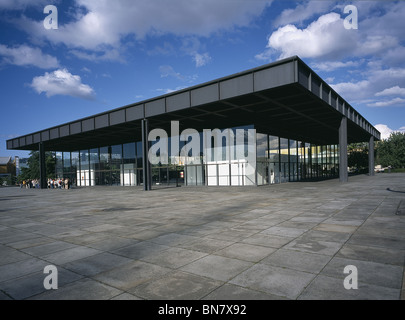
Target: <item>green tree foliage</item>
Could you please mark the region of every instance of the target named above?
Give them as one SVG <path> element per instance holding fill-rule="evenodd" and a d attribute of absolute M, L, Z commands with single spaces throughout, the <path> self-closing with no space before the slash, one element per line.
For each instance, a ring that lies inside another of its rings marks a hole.
<path fill-rule="evenodd" d="M 29 158 L 27 162 L 28 167 L 22 168 L 21 173 L 18 178 L 20 179 L 18 180 L 38 179 L 40 178 L 39 157 L 39 151 L 32 151 Z M 55 155 L 51 152 L 45 152 L 45 158 L 47 178 L 54 178 L 55 172 L 56 159 Z"/>
<path fill-rule="evenodd" d="M 360 171 L 358 172 L 364 171 L 368 168 L 369 164 L 368 161 L 368 143 L 353 143 L 348 145 L 348 166 L 352 168 L 356 168 Z"/>
<path fill-rule="evenodd" d="M 397 132 L 393 132 L 387 140 L 383 140 L 378 143 L 377 154 L 377 160 L 378 164 L 380 164 L 384 167 L 390 166 L 396 168 L 405 168 L 405 133 Z"/>

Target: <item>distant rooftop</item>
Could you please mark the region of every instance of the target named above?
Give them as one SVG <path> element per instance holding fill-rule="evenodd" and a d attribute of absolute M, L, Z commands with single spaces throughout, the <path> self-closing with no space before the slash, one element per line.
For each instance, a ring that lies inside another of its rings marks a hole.
<path fill-rule="evenodd" d="M 11 161 L 11 157 L 0 157 L 0 165 L 6 165 Z"/>

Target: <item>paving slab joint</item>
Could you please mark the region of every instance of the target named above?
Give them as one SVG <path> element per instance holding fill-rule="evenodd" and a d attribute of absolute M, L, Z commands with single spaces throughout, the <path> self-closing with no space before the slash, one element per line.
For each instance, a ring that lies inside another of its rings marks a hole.
<path fill-rule="evenodd" d="M 405 215 L 405 200 L 401 200 L 399 203 L 399 204 L 396 210 L 396 215 Z"/>

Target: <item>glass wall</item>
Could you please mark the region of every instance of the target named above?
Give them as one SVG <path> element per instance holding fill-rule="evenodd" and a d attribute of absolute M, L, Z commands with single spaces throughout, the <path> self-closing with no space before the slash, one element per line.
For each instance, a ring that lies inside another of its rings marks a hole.
<path fill-rule="evenodd" d="M 257 133 L 256 136 L 257 162 L 256 160 L 257 182 L 258 185 L 263 185 L 268 184 L 269 173 L 268 170 L 269 166 L 268 157 L 269 153 L 268 140 L 268 136 L 264 134 Z"/>
<path fill-rule="evenodd" d="M 99 163 L 100 165 L 99 156 L 99 149 L 97 148 L 93 149 L 90 149 L 89 154 L 90 162 L 89 164 L 91 180 L 91 184 L 92 186 L 96 185 L 100 185 L 99 177 L 100 176 L 95 173 L 99 170 Z"/>
<path fill-rule="evenodd" d="M 110 152 L 111 156 L 111 185 L 124 185 L 124 183 L 121 179 L 122 158 L 122 150 L 123 146 L 121 145 L 113 145 L 115 146 L 111 146 Z"/>
<path fill-rule="evenodd" d="M 290 182 L 299 180 L 298 179 L 298 166 L 299 162 L 298 155 L 298 148 L 297 141 L 295 140 L 289 140 L 289 180 Z"/>
<path fill-rule="evenodd" d="M 62 152 L 56 152 L 55 155 L 56 162 L 55 169 L 55 177 L 59 179 L 59 178 L 63 178 L 63 173 L 64 169 L 63 164 L 64 166 L 63 160 L 63 156 Z"/>
<path fill-rule="evenodd" d="M 284 183 L 289 181 L 289 140 L 285 138 L 280 138 L 280 179 L 281 183 Z"/>
<path fill-rule="evenodd" d="M 280 154 L 279 141 L 279 137 L 275 136 L 269 136 L 269 176 L 270 184 L 276 184 L 281 182 L 280 177 Z"/>
<path fill-rule="evenodd" d="M 136 178 L 137 173 L 136 160 L 137 160 L 136 153 L 136 143 L 128 143 L 123 145 L 123 154 L 121 168 L 121 184 L 127 186 L 135 186 L 137 183 L 137 176 Z"/>
<path fill-rule="evenodd" d="M 194 136 L 200 138 L 198 152 L 192 152 L 191 139 L 179 143 L 179 153 L 172 155 L 170 137 L 168 142 L 169 148 L 168 163 L 159 163 L 151 166 L 153 185 L 224 186 L 234 186 L 267 185 L 311 179 L 321 179 L 337 177 L 339 173 L 339 145 L 316 145 L 301 141 L 254 132 L 252 125 L 224 130 L 219 130 L 216 137 L 213 129 L 207 139 L 204 132 Z M 102 185 L 131 186 L 139 186 L 143 184 L 142 142 L 137 142 L 81 150 L 73 152 L 56 152 L 56 165 L 55 174 L 57 178 L 61 177 L 70 179 L 73 185 L 84 187 Z M 198 149 L 198 144 L 193 144 L 194 148 Z"/>
<path fill-rule="evenodd" d="M 89 186 L 94 185 L 94 173 L 93 171 L 93 176 L 91 175 L 90 170 L 89 154 L 89 150 L 81 150 L 79 155 L 80 159 L 80 174 L 78 174 L 78 181 L 80 178 L 80 186 Z M 93 179 L 93 184 L 92 182 Z"/>

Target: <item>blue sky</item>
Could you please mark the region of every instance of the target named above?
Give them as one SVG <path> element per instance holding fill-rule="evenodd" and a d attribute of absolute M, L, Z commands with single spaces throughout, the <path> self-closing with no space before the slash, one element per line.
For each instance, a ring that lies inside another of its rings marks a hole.
<path fill-rule="evenodd" d="M 405 131 L 405 1 L 359 1 L 207 0 L 75 0 L 71 1 L 33 0 L 0 0 L 0 105 L 1 111 L 0 156 L 27 156 L 27 152 L 6 150 L 6 140 L 91 115 L 225 76 L 297 54 L 385 136 L 393 131 Z M 54 5 L 57 10 L 57 29 L 48 28 L 56 25 L 56 20 L 49 21 L 50 13 L 43 13 L 46 5 Z M 344 25 L 345 19 L 354 27 L 354 11 L 345 11 L 346 5 L 354 5 L 357 10 L 357 29 L 347 29 Z M 44 22 L 50 22 L 45 29 Z"/>

